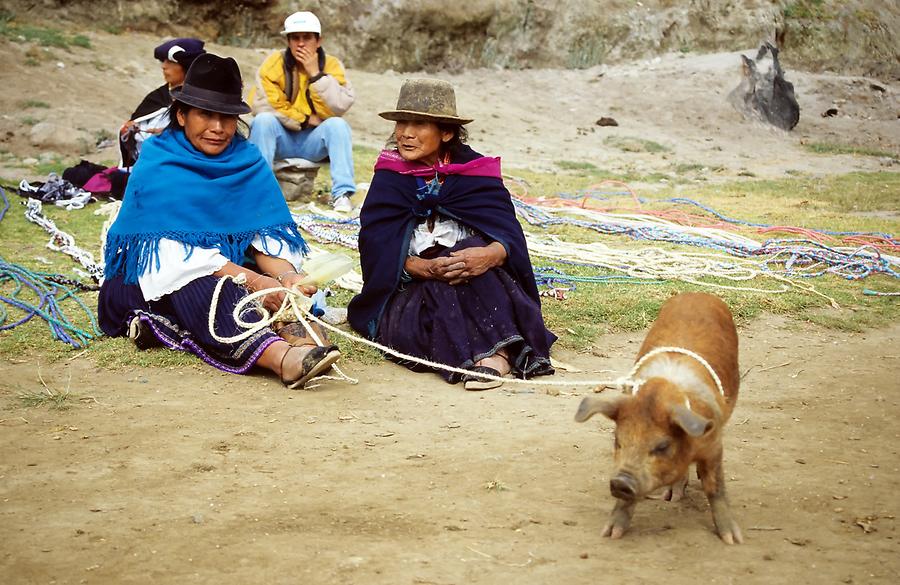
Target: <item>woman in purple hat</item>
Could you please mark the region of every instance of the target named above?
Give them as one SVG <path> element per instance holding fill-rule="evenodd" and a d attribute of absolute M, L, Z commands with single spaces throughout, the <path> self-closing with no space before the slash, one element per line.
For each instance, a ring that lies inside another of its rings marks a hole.
<path fill-rule="evenodd" d="M 308 248 L 288 209 L 275 178 L 258 149 L 237 132 L 239 116 L 251 110 L 242 100 L 242 82 L 236 61 L 206 53 L 195 60 L 181 88 L 174 91 L 168 128 L 147 140 L 127 186 L 121 209 L 109 231 L 104 247 L 105 275 L 98 301 L 99 327 L 109 336 L 130 336 L 140 350 L 155 345 L 193 353 L 223 372 L 244 373 L 257 365 L 274 372 L 291 388 L 302 387 L 308 380 L 329 369 L 341 354 L 334 345 L 320 346 L 294 329 L 275 333 L 268 327 L 244 329 L 232 314 L 249 293 L 282 287 L 295 288 L 310 296 L 316 287 L 302 285 L 301 265 Z M 280 308 L 285 292 L 272 292 L 261 299 L 269 312 Z M 258 323 L 262 316 L 253 309 L 240 316 L 245 322 Z M 243 276 L 244 284 L 221 278 Z"/>
<path fill-rule="evenodd" d="M 172 92 L 183 84 L 187 72 L 194 60 L 200 55 L 205 53 L 203 41 L 193 38 L 178 38 L 162 43 L 154 49 L 154 57 L 161 62 L 161 67 L 165 84 L 147 94 L 120 130 L 120 148 L 122 159 L 120 167 L 125 168 L 131 167 L 139 155 L 141 144 L 146 137 L 160 132 L 169 124 L 168 111 L 172 103 Z"/>

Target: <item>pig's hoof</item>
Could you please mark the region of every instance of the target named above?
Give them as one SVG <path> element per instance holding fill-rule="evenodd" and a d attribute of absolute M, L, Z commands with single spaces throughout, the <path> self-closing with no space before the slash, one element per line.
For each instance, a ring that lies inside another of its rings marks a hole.
<path fill-rule="evenodd" d="M 602 536 L 611 538 L 612 539 L 619 539 L 623 536 L 629 526 L 623 525 L 610 522 L 605 527 L 603 531 Z"/>
<path fill-rule="evenodd" d="M 718 529 L 718 534 L 723 542 L 730 545 L 735 544 L 743 544 L 743 537 L 741 531 L 735 522 L 731 522 L 729 527 L 724 528 L 726 529 Z"/>
<path fill-rule="evenodd" d="M 667 501 L 676 502 L 680 501 L 685 496 L 688 480 L 686 476 L 669 486 L 668 486 L 663 495 L 663 499 Z"/>

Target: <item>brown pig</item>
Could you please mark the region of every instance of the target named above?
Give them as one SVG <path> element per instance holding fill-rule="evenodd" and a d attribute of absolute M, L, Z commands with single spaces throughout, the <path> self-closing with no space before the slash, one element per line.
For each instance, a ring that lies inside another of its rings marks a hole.
<path fill-rule="evenodd" d="M 685 489 L 690 464 L 694 464 L 711 509 L 717 533 L 724 542 L 730 544 L 743 542 L 740 529 L 732 517 L 725 491 L 723 468 L 722 429 L 730 416 L 738 396 L 739 379 L 737 334 L 729 308 L 718 297 L 703 293 L 685 293 L 674 296 L 665 303 L 639 351 L 636 362 L 656 348 L 675 347 L 690 351 L 702 358 L 718 376 L 722 391 L 709 369 L 697 358 L 681 353 L 667 351 L 650 355 L 631 377 L 642 382 L 631 394 L 589 396 L 582 400 L 575 419 L 581 423 L 599 412 L 615 422 L 615 473 L 610 482 L 610 491 L 617 501 L 602 535 L 616 539 L 621 537 L 629 526 L 636 503 L 655 490 L 668 485 L 665 499 L 678 499 Z"/>

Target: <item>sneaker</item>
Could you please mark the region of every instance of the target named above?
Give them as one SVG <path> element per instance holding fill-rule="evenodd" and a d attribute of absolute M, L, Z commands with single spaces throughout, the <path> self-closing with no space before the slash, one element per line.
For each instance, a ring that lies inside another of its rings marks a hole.
<path fill-rule="evenodd" d="M 332 205 L 333 209 L 337 212 L 344 213 L 348 213 L 352 212 L 354 207 L 349 195 L 344 194 L 339 196 L 333 200 Z"/>

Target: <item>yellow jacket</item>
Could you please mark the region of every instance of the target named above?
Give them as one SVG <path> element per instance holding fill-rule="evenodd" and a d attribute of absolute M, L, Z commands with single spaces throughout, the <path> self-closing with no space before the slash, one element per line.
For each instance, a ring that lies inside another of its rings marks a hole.
<path fill-rule="evenodd" d="M 343 115 L 352 105 L 355 100 L 355 94 L 351 84 L 346 77 L 342 63 L 335 56 L 327 55 L 319 48 L 319 68 L 323 75 L 311 84 L 302 67 L 296 66 L 291 69 L 289 79 L 285 64 L 285 51 L 270 54 L 260 67 L 257 73 L 255 86 L 247 97 L 255 115 L 266 112 L 275 114 L 283 126 L 291 130 L 303 130 L 310 115 L 314 113 L 322 119 Z"/>

